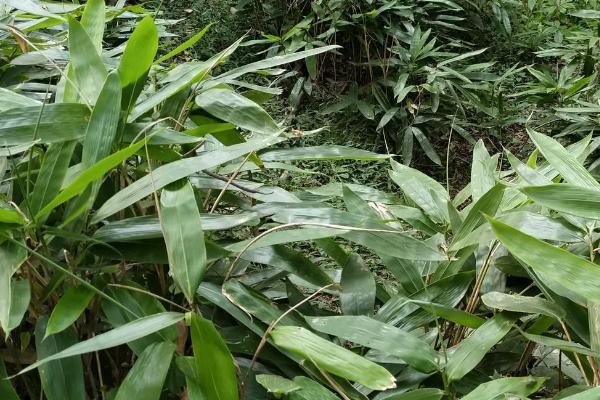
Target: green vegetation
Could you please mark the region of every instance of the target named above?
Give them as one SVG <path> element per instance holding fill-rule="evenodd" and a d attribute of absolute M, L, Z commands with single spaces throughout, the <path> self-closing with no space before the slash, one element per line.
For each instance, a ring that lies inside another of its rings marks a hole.
<path fill-rule="evenodd" d="M 598 264 L 600 205 L 596 130 L 599 120 L 600 5 L 595 1 L 304 0 L 208 1 L 170 5 L 97 0 L 61 2 L 3 0 L 0 11 L 0 400 L 30 399 L 349 400 L 456 400 L 540 399 L 591 400 L 600 398 L 600 268 Z M 237 30 L 223 28 L 239 21 Z"/>

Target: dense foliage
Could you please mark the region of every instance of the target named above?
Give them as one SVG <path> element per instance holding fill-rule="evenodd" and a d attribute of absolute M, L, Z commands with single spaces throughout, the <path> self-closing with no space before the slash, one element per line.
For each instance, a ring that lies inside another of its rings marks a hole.
<path fill-rule="evenodd" d="M 595 174 L 600 90 L 597 80 L 600 12 L 595 1 L 402 1 L 390 0 L 238 1 L 230 12 L 256 22 L 255 30 L 202 60 L 188 56 L 212 27 L 200 27 L 181 41 L 173 37 L 180 21 L 163 17 L 160 7 L 94 0 L 80 3 L 2 0 L 0 8 L 0 399 L 180 399 L 397 400 L 600 399 L 600 268 L 596 262 L 599 247 L 600 183 Z M 315 88 L 330 85 L 340 94 L 321 112 L 335 118 L 359 112 L 383 140 L 380 152 L 340 145 L 304 145 L 325 133 L 271 117 L 274 100 L 287 89 L 292 112 L 300 114 Z M 281 176 L 313 176 L 306 163 L 326 164 L 351 161 L 357 170 L 379 168 L 390 179 L 388 192 L 353 180 L 290 187 Z M 450 144 L 458 141 L 472 147 L 471 166 L 457 183 L 449 178 Z M 432 165 L 446 166 L 446 181 L 442 184 L 414 165 L 422 152 Z M 255 62 L 229 62 L 243 48 L 255 53 Z"/>

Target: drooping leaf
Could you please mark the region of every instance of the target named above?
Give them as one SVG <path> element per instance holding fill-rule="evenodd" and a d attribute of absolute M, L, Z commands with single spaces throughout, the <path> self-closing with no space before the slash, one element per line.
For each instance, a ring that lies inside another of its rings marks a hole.
<path fill-rule="evenodd" d="M 86 104 L 91 105 L 95 104 L 107 75 L 107 70 L 99 54 L 95 45 L 81 23 L 71 17 L 69 20 L 69 43 L 70 61 L 78 95 L 82 97 L 82 101 Z"/>
<path fill-rule="evenodd" d="M 152 400 L 158 400 L 161 396 L 162 390 L 171 362 L 172 357 L 176 347 L 174 343 L 166 342 L 161 342 L 153 344 L 145 349 L 139 357 L 121 384 L 114 400 L 127 400 L 136 398 Z"/>
<path fill-rule="evenodd" d="M 77 143 L 76 141 L 66 141 L 57 143 L 50 144 L 45 154 L 38 177 L 35 183 L 29 206 L 33 216 L 37 215 L 41 209 L 49 203 L 59 192 L 66 176 L 73 152 Z"/>
<path fill-rule="evenodd" d="M 0 296 L 0 326 L 7 337 L 10 333 L 13 294 L 12 293 L 13 286 L 12 275 L 16 272 L 27 257 L 27 252 L 21 247 L 10 241 L 6 241 L 0 244 L 0 293 L 3 293 Z"/>
<path fill-rule="evenodd" d="M 151 17 L 146 15 L 137 25 L 127 43 L 120 63 L 118 71 L 123 91 L 121 108 L 127 112 L 134 106 L 137 99 L 144 87 L 145 81 L 152 64 L 158 48 L 158 31 Z"/>
<path fill-rule="evenodd" d="M 45 333 L 45 337 L 55 334 L 64 330 L 77 320 L 82 313 L 87 307 L 94 295 L 94 292 L 83 286 L 76 286 L 68 289 L 60 299 L 54 308 L 47 324 L 47 329 Z"/>
<path fill-rule="evenodd" d="M 13 279 L 11 282 L 11 290 L 10 295 L 12 296 L 8 326 L 6 330 L 8 334 L 20 325 L 26 311 L 30 304 L 31 294 L 30 282 L 27 280 L 17 280 Z"/>
<path fill-rule="evenodd" d="M 340 299 L 342 311 L 345 315 L 372 315 L 375 303 L 376 287 L 374 277 L 368 269 L 359 255 L 355 254 L 350 254 L 342 272 L 341 283 L 342 289 L 340 295 Z"/>
<path fill-rule="evenodd" d="M 187 179 L 163 189 L 160 200 L 160 204 L 162 219 L 162 228 L 169 258 L 170 270 L 174 279 L 183 292 L 190 303 L 194 303 L 194 296 L 207 267 L 207 258 L 201 221 L 200 213 L 197 206 L 193 188 Z"/>
<path fill-rule="evenodd" d="M 140 200 L 169 184 L 201 170 L 208 169 L 237 158 L 251 152 L 276 143 L 283 139 L 275 137 L 262 137 L 244 143 L 206 152 L 199 156 L 172 162 L 153 170 L 152 174 L 144 177 L 132 183 L 105 202 L 92 218 L 92 222 L 97 222 Z"/>
<path fill-rule="evenodd" d="M 535 202 L 551 209 L 567 213 L 586 218 L 600 219 L 600 190 L 592 187 L 584 187 L 567 184 L 550 184 L 552 185 L 524 187 L 519 189 Z"/>
<path fill-rule="evenodd" d="M 11 109 L 0 113 L 0 146 L 10 146 L 28 144 L 38 139 L 43 143 L 53 143 L 74 140 L 82 137 L 86 129 L 90 115 L 89 109 L 81 104 L 61 103 L 36 106 L 31 106 Z"/>
<path fill-rule="evenodd" d="M 52 361 L 118 346 L 143 337 L 175 324 L 184 319 L 184 314 L 172 312 L 164 312 L 135 320 L 131 322 L 82 342 L 77 343 L 58 352 L 43 358 L 19 372 L 21 374 L 37 368 L 46 364 Z M 55 337 L 55 334 L 49 338 Z M 42 332 L 41 337 L 44 337 Z"/>
<path fill-rule="evenodd" d="M 231 90 L 221 89 L 211 89 L 200 94 L 195 98 L 196 104 L 210 114 L 224 121 L 232 123 L 241 128 L 254 132 L 267 135 L 275 135 L 281 130 L 264 109 L 251 100 Z"/>
<path fill-rule="evenodd" d="M 542 314 L 559 320 L 565 317 L 565 311 L 555 304 L 547 300 L 537 297 L 513 295 L 497 292 L 490 292 L 482 295 L 482 300 L 485 305 L 489 307 L 508 311 L 525 313 Z"/>
<path fill-rule="evenodd" d="M 236 371 L 231 353 L 229 351 L 223 339 L 211 321 L 210 321 L 193 314 L 189 321 L 196 368 L 198 375 L 198 380 L 200 388 L 205 398 L 220 400 L 235 400 L 239 399 Z"/>
<path fill-rule="evenodd" d="M 20 400 L 18 395 L 16 391 L 12 385 L 10 380 L 6 379 L 7 375 L 6 368 L 3 360 L 0 358 L 0 398 L 7 400 Z"/>
<path fill-rule="evenodd" d="M 366 347 L 376 349 L 399 358 L 412 366 L 419 371 L 430 372 L 438 368 L 437 361 L 438 355 L 428 343 L 408 332 L 368 317 L 360 316 L 333 316 L 331 317 L 307 317 L 307 321 L 315 330 L 337 336 L 341 338 Z"/>
<path fill-rule="evenodd" d="M 461 399 L 462 400 L 493 400 L 497 399 L 504 394 L 509 394 L 521 396 L 527 396 L 538 391 L 547 378 L 541 377 L 532 377 L 514 377 L 495 379 L 480 385 L 475 389 Z"/>
<path fill-rule="evenodd" d="M 527 131 L 530 137 L 540 151 L 553 168 L 556 169 L 565 180 L 570 183 L 579 186 L 600 189 L 600 185 L 587 170 L 578 160 L 574 154 L 566 149 L 554 139 L 529 129 Z"/>
<path fill-rule="evenodd" d="M 82 172 L 65 188 L 37 214 L 38 218 L 46 214 L 50 213 L 53 209 L 74 197 L 82 193 L 90 184 L 103 177 L 106 173 L 137 152 L 144 146 L 149 138 L 146 138 L 112 154 L 101 160 Z"/>
<path fill-rule="evenodd" d="M 273 375 L 268 375 L 265 374 L 261 375 L 257 375 L 256 379 L 258 383 L 262 385 L 268 392 L 273 394 L 277 398 L 290 393 L 301 389 L 301 387 L 296 384 L 292 381 L 279 376 Z"/>
<path fill-rule="evenodd" d="M 325 371 L 361 384 L 374 390 L 383 390 L 396 387 L 395 378 L 384 368 L 348 350 L 320 337 L 301 327 L 284 326 L 276 328 L 271 332 L 271 336 L 276 345 L 300 356 L 314 363 Z"/>
<path fill-rule="evenodd" d="M 458 345 L 454 352 L 449 355 L 445 370 L 449 380 L 453 381 L 461 379 L 469 372 L 479 364 L 489 350 L 499 342 L 510 330 L 515 322 L 515 318 L 506 314 L 501 313 L 496 315 L 488 320 Z"/>
<path fill-rule="evenodd" d="M 512 254 L 523 261 L 533 269 L 543 281 L 547 281 L 559 287 L 564 287 L 569 293 L 562 293 L 576 302 L 589 301 L 600 304 L 600 267 L 596 264 L 590 262 L 567 251 L 532 237 L 497 220 L 489 219 L 492 228 L 497 237 Z"/>
<path fill-rule="evenodd" d="M 87 33 L 98 54 L 101 54 L 102 46 L 102 42 L 104 34 L 105 22 L 105 4 L 104 0 L 91 0 L 86 2 L 84 10 L 81 19 L 81 24 Z"/>
<path fill-rule="evenodd" d="M 35 341 L 38 360 L 45 359 L 49 362 L 39 365 L 39 372 L 43 390 L 45 395 L 48 400 L 84 400 L 87 398 L 85 388 L 83 370 L 83 364 L 81 358 L 77 353 L 69 357 L 53 358 L 77 342 L 77 336 L 73 330 L 67 330 L 48 338 L 44 339 L 44 332 L 46 331 L 47 317 L 42 317 L 36 322 L 35 333 Z"/>

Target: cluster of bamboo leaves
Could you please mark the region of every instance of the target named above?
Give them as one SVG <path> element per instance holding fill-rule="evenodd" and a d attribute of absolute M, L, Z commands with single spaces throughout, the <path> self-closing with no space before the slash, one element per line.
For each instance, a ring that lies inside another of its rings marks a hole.
<path fill-rule="evenodd" d="M 33 0 L 7 2 L 2 31 L 5 80 L 19 79 L 23 82 L 0 90 L 0 325 L 3 341 L 0 350 L 0 399 L 158 399 L 176 398 L 225 400 L 282 398 L 291 400 L 368 399 L 475 400 L 554 398 L 573 400 L 598 399 L 600 344 L 600 268 L 596 263 L 600 183 L 587 171 L 586 160 L 599 143 L 589 136 L 567 147 L 531 128 L 527 133 L 537 149 L 525 162 L 508 153 L 491 156 L 481 140 L 474 148 L 471 182 L 454 197 L 434 179 L 388 156 L 342 146 L 288 147 L 295 136 L 313 134 L 276 123 L 260 105 L 279 90 L 255 84 L 251 75 L 276 76 L 290 63 L 333 50 L 335 46 L 315 47 L 228 69 L 226 61 L 243 39 L 207 60 L 175 63 L 172 58 L 202 39 L 204 29 L 173 50 L 159 48 L 158 18 L 149 9 L 106 6 L 102 0 L 67 7 Z M 352 160 L 377 163 L 388 170 L 394 187 L 388 194 L 365 185 L 336 183 L 291 192 L 268 181 L 271 169 L 306 173 L 292 164 L 299 160 Z M 378 281 L 361 256 L 369 253 L 394 276 L 396 284 Z M 298 243 L 309 243 L 338 266 L 327 270 L 312 255 L 299 250 Z M 118 43 L 121 24 L 133 21 L 136 26 L 124 43 Z"/>

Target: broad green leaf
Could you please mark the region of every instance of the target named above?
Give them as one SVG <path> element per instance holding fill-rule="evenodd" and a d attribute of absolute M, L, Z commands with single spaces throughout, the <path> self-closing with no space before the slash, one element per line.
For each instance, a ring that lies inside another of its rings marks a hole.
<path fill-rule="evenodd" d="M 52 358 L 77 342 L 77 336 L 73 330 L 67 330 L 48 338 L 44 339 L 44 333 L 46 330 L 47 317 L 38 318 L 35 329 L 35 338 L 36 350 L 38 359 L 47 359 L 49 362 L 39 365 L 39 371 L 42 387 L 45 395 L 48 400 L 84 400 L 87 398 L 85 388 L 83 368 L 83 364 L 80 356 L 77 353 L 69 357 Z"/>
<path fill-rule="evenodd" d="M 169 184 L 201 170 L 208 169 L 235 159 L 246 154 L 284 140 L 276 137 L 261 137 L 244 143 L 202 153 L 202 155 L 169 163 L 153 170 L 152 174 L 147 175 L 131 184 L 106 201 L 93 217 L 92 222 L 94 223 L 104 219 L 138 201 Z"/>
<path fill-rule="evenodd" d="M 31 297 L 31 293 L 30 282 L 27 280 L 17 280 L 13 279 L 11 283 L 11 290 L 10 294 L 12 298 L 11 301 L 11 306 L 8 326 L 6 331 L 9 335 L 11 331 L 19 326 L 29 305 Z"/>
<path fill-rule="evenodd" d="M 60 20 L 64 20 L 60 15 L 50 12 L 44 4 L 42 4 L 38 1 L 30 0 L 3 0 L 3 4 L 15 9 L 20 10 L 26 13 Z"/>
<path fill-rule="evenodd" d="M 196 369 L 195 365 L 195 361 L 193 357 L 185 356 L 176 356 L 176 364 L 179 370 L 184 374 L 187 388 L 186 386 L 187 395 L 189 400 L 203 400 L 206 398 L 202 393 L 199 382 L 199 378 Z"/>
<path fill-rule="evenodd" d="M 206 25 L 203 29 L 194 35 L 178 46 L 173 50 L 163 56 L 154 62 L 154 64 L 158 64 L 163 62 L 179 54 L 184 51 L 193 46 L 205 35 L 208 30 L 214 23 L 209 23 L 211 24 Z"/>
<path fill-rule="evenodd" d="M 489 319 L 468 337 L 462 341 L 448 357 L 448 361 L 444 370 L 450 381 L 460 380 L 462 378 L 480 363 L 489 350 L 499 342 L 510 330 L 515 322 L 515 318 L 506 314 L 500 313 Z"/>
<path fill-rule="evenodd" d="M 473 202 L 476 202 L 496 184 L 496 179 L 495 174 L 496 170 L 497 158 L 490 156 L 485 146 L 484 142 L 480 139 L 474 147 L 473 152 L 473 157 L 471 171 L 471 186 Z"/>
<path fill-rule="evenodd" d="M 49 336 L 62 331 L 67 328 L 77 320 L 87 307 L 94 295 L 94 292 L 83 286 L 78 286 L 67 289 L 54 308 L 48 321 L 45 337 Z"/>
<path fill-rule="evenodd" d="M 127 42 L 118 70 L 123 92 L 121 108 L 128 111 L 134 106 L 136 101 L 144 86 L 149 71 L 151 67 L 158 48 L 158 32 L 153 20 L 150 16 L 146 16 L 137 25 Z"/>
<path fill-rule="evenodd" d="M 97 180 L 102 178 L 105 174 L 141 149 L 145 145 L 149 138 L 148 137 L 142 140 L 114 153 L 99 161 L 82 172 L 48 204 L 37 214 L 37 218 L 49 213 L 55 208 L 74 197 L 79 195 L 84 192 L 89 185 Z"/>
<path fill-rule="evenodd" d="M 230 56 L 237 48 L 243 39 L 240 39 L 218 54 L 203 62 L 198 62 L 188 63 L 181 65 L 183 73 L 177 75 L 177 78 L 169 80 L 167 85 L 164 86 L 155 93 L 137 104 L 133 108 L 128 118 L 128 122 L 132 122 L 141 116 L 171 97 L 189 87 L 193 84 L 203 82 L 208 77 L 212 70 Z M 206 89 L 222 84 L 222 81 L 212 86 L 205 86 Z M 198 89 L 198 84 L 194 89 Z M 177 118 L 180 116 L 173 116 Z"/>
<path fill-rule="evenodd" d="M 37 215 L 41 209 L 49 203 L 59 192 L 65 179 L 74 150 L 77 143 L 76 141 L 64 141 L 66 142 L 53 143 L 49 145 L 42 162 L 39 174 L 34 187 L 30 202 L 30 209 L 33 216 Z M 44 221 L 38 221 L 39 224 Z"/>
<path fill-rule="evenodd" d="M 518 396 L 527 396 L 538 391 L 546 380 L 548 378 L 540 377 L 542 378 L 527 376 L 529 377 L 514 377 L 495 379 L 482 384 L 465 396 L 460 399 L 463 400 L 497 400 L 502 394 L 510 394 Z"/>
<path fill-rule="evenodd" d="M 515 295 L 511 295 L 499 292 L 490 292 L 482 295 L 482 300 L 485 305 L 491 308 L 515 312 L 537 314 L 541 314 L 560 320 L 565 318 L 565 311 L 555 304 L 547 300 L 537 297 Z"/>
<path fill-rule="evenodd" d="M 438 182 L 419 171 L 393 161 L 392 162 L 393 171 L 389 171 L 390 176 L 395 183 L 402 189 L 403 193 L 435 221 L 439 223 L 450 220 L 446 204 L 450 201 L 448 193 Z"/>
<path fill-rule="evenodd" d="M 82 137 L 86 129 L 90 115 L 89 109 L 81 104 L 60 103 L 41 106 L 33 106 L 17 108 L 6 111 L 0 113 L 0 146 L 7 146 L 27 144 L 39 139 L 43 143 L 52 143 L 73 140 Z"/>
<path fill-rule="evenodd" d="M 418 141 L 420 146 L 431 161 L 440 166 L 442 165 L 440 158 L 433 146 L 427 137 L 420 128 L 413 126 L 412 125 L 411 129 L 414 136 Z"/>
<path fill-rule="evenodd" d="M 118 73 L 113 70 L 106 78 L 104 82 L 93 111 L 83 140 L 83 147 L 81 159 L 84 168 L 88 168 L 96 163 L 110 154 L 110 151 L 116 136 L 119 120 L 119 116 L 121 96 L 121 85 Z"/>
<path fill-rule="evenodd" d="M 104 34 L 105 16 L 105 4 L 104 0 L 90 0 L 86 2 L 81 19 L 81 24 L 88 34 L 91 41 L 98 53 L 101 54 L 102 48 L 102 42 Z"/>
<path fill-rule="evenodd" d="M 272 301 L 261 293 L 250 288 L 237 280 L 229 280 L 223 284 L 222 293 L 232 303 L 249 314 L 254 316 L 266 324 L 270 324 L 281 317 L 283 313 Z M 304 320 L 293 313 L 289 313 L 279 321 L 279 325 L 287 325 L 306 326 Z"/>
<path fill-rule="evenodd" d="M 373 390 L 384 390 L 396 387 L 395 378 L 384 368 L 346 349 L 318 336 L 303 328 L 290 326 L 282 326 L 276 328 L 271 332 L 271 336 L 276 345 L 316 364 L 319 368 L 338 376 L 361 384 Z"/>
<path fill-rule="evenodd" d="M 227 122 L 235 124 L 237 127 L 249 130 L 249 131 L 267 135 L 275 135 L 281 130 L 278 126 L 264 109 L 254 102 L 232 90 L 222 89 L 212 89 L 201 93 L 194 99 L 197 105 L 213 116 Z"/>
<path fill-rule="evenodd" d="M 340 295 L 340 301 L 343 314 L 348 315 L 372 315 L 375 303 L 376 288 L 375 279 L 362 259 L 358 254 L 351 254 L 348 259 L 343 269 L 340 282 L 342 287 Z"/>
<path fill-rule="evenodd" d="M 171 185 L 163 189 L 160 200 L 160 204 L 162 219 L 162 228 L 169 258 L 169 265 L 172 276 L 186 297 L 189 303 L 194 303 L 194 296 L 198 287 L 207 268 L 207 258 L 201 221 L 200 213 L 197 206 L 193 188 L 187 179 Z"/>
<path fill-rule="evenodd" d="M 259 154 L 262 161 L 290 161 L 313 160 L 361 160 L 374 161 L 388 159 L 389 155 L 374 153 L 370 151 L 343 146 L 335 145 L 325 145 L 313 147 L 299 147 L 282 150 L 274 150 Z"/>
<path fill-rule="evenodd" d="M 109 331 L 93 337 L 93 338 L 80 342 L 54 354 L 38 359 L 38 361 L 19 372 L 21 374 L 30 371 L 46 364 L 52 361 L 83 354 L 98 351 L 117 346 L 136 340 L 170 326 L 184 319 L 185 315 L 180 313 L 170 312 L 161 313 L 138 319 Z M 57 335 L 53 335 L 46 340 L 49 340 Z M 39 337 L 43 337 L 43 330 Z"/>
<path fill-rule="evenodd" d="M 595 303 L 600 303 L 600 266 L 567 251 L 532 237 L 497 220 L 489 219 L 492 228 L 497 237 L 513 255 L 531 267 L 543 281 L 547 281 L 557 286 L 566 288 L 569 296 L 574 302 L 589 301 Z"/>
<path fill-rule="evenodd" d="M 69 20 L 69 44 L 70 62 L 78 94 L 83 97 L 82 101 L 89 105 L 95 104 L 107 75 L 107 71 L 99 54 L 96 49 L 95 45 L 81 23 L 71 17 Z"/>
<path fill-rule="evenodd" d="M 21 225 L 25 224 L 25 218 L 20 213 L 7 203 L 0 201 L 0 224 L 14 224 Z"/>
<path fill-rule="evenodd" d="M 549 184 L 551 185 L 525 187 L 518 189 L 535 202 L 548 208 L 586 218 L 600 219 L 600 190 L 596 188 L 588 186 L 588 187 L 577 186 L 569 184 Z"/>
<path fill-rule="evenodd" d="M 330 391 L 318 383 L 313 380 L 303 376 L 296 376 L 293 381 L 294 384 L 299 386 L 300 390 L 291 392 L 289 396 L 289 400 L 336 400 L 340 399 Z"/>
<path fill-rule="evenodd" d="M 377 312 L 375 319 L 385 322 L 391 325 L 398 325 L 407 330 L 414 329 L 428 322 L 435 320 L 435 317 L 422 309 L 417 305 L 412 303 L 413 300 L 434 302 L 445 306 L 454 307 L 462 300 L 474 276 L 474 272 L 461 272 L 435 281 L 424 288 L 407 297 L 400 294 L 394 296 L 383 305 Z"/>
<path fill-rule="evenodd" d="M 527 132 L 534 143 L 553 168 L 557 170 L 566 181 L 574 185 L 593 188 L 600 189 L 600 184 L 594 178 L 572 153 L 566 149 L 554 139 L 529 129 L 528 128 Z"/>
<path fill-rule="evenodd" d="M 484 215 L 495 215 L 501 202 L 502 201 L 505 187 L 502 183 L 498 183 L 481 196 L 470 209 L 465 219 L 461 224 L 460 227 L 453 237 L 453 245 L 463 239 L 478 227 L 486 222 Z M 450 246 L 452 250 L 458 250 L 454 246 Z"/>
<path fill-rule="evenodd" d="M 0 244 L 0 293 L 3 293 L 0 296 L 0 326 L 7 337 L 10 333 L 13 294 L 12 293 L 13 286 L 12 275 L 16 272 L 27 257 L 27 253 L 23 247 L 17 245 L 11 241 L 6 241 Z"/>
<path fill-rule="evenodd" d="M 331 317 L 306 317 L 307 321 L 314 330 L 337 336 L 341 338 L 366 347 L 373 348 L 402 359 L 419 371 L 430 372 L 438 368 L 437 363 L 438 355 L 428 343 L 410 333 L 390 325 L 368 317 L 360 316 L 333 316 Z"/>
<path fill-rule="evenodd" d="M 240 255 L 241 259 L 257 263 L 269 265 L 282 269 L 297 276 L 305 281 L 318 287 L 323 287 L 333 283 L 330 277 L 318 266 L 300 252 L 291 249 L 285 246 L 279 245 L 275 245 L 247 251 Z"/>
<path fill-rule="evenodd" d="M 171 360 L 176 347 L 174 343 L 166 342 L 159 342 L 151 345 L 144 350 L 134 364 L 121 384 L 114 400 L 128 400 L 137 398 L 147 400 L 159 400 L 161 396 L 164 383 L 171 364 Z"/>
<path fill-rule="evenodd" d="M 234 365 L 233 358 L 221 336 L 214 326 L 212 322 L 203 318 L 193 314 L 189 321 L 196 368 L 198 375 L 198 381 L 202 392 L 206 399 L 225 400 L 237 400 L 239 397 L 236 370 Z"/>
<path fill-rule="evenodd" d="M 39 106 L 42 104 L 40 102 L 31 98 L 15 92 L 11 90 L 4 88 L 0 88 L 0 112 L 6 111 L 6 110 L 25 107 L 35 106 Z"/>
<path fill-rule="evenodd" d="M 4 362 L 0 357 L 0 398 L 4 400 L 20 400 L 18 395 L 11 383 L 11 381 L 7 379 L 7 374 Z"/>
<path fill-rule="evenodd" d="M 256 378 L 257 382 L 263 386 L 268 392 L 273 394 L 276 398 L 280 398 L 282 396 L 301 389 L 301 387 L 290 380 L 279 376 L 262 374 L 263 375 L 257 375 Z"/>

